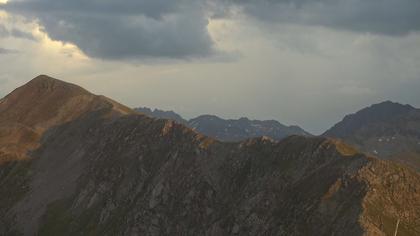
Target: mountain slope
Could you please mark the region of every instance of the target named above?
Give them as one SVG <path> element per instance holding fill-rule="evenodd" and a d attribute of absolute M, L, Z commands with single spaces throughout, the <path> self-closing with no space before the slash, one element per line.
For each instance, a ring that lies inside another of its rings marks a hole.
<path fill-rule="evenodd" d="M 292 136 L 277 143 L 263 137 L 236 143 L 223 143 L 204 136 L 173 121 L 152 119 L 132 112 L 122 113 L 110 105 L 100 110 L 95 106 L 83 114 L 47 129 L 38 140 L 40 146 L 28 153 L 26 159 L 0 163 L 0 234 L 5 235 L 106 235 L 365 235 L 392 234 L 397 218 L 401 221 L 398 235 L 418 235 L 420 231 L 420 175 L 395 164 L 368 157 L 343 143 L 325 138 Z"/>
<path fill-rule="evenodd" d="M 324 134 L 325 136 L 343 139 L 345 141 L 354 145 L 362 150 L 371 154 L 379 156 L 386 159 L 394 159 L 409 165 L 420 170 L 420 110 L 408 105 L 403 105 L 387 101 L 382 103 L 373 105 L 358 112 L 347 116 Z"/>
<path fill-rule="evenodd" d="M 180 115 L 172 111 L 163 111 L 158 109 L 152 110 L 148 108 L 136 108 L 135 110 L 146 115 L 157 118 L 174 120 L 181 124 L 183 124 L 201 133 L 213 138 L 223 141 L 242 141 L 251 138 L 266 136 L 275 140 L 280 140 L 291 135 L 298 135 L 311 136 L 311 134 L 296 126 L 286 126 L 274 120 L 261 121 L 259 120 L 249 120 L 248 118 L 232 119 L 223 119 L 213 115 L 204 115 L 188 120 L 183 119 Z"/>
<path fill-rule="evenodd" d="M 42 75 L 37 77 L 4 98 L 0 100 L 0 163 L 8 160 L 25 158 L 28 151 L 39 146 L 39 140 L 45 131 L 52 127 L 68 122 L 77 118 L 88 112 L 99 110 L 109 107 L 113 112 L 123 114 L 131 111 L 128 108 L 116 103 L 109 99 L 99 96 L 95 96 L 82 88 L 75 85 L 56 80 L 47 76 Z"/>

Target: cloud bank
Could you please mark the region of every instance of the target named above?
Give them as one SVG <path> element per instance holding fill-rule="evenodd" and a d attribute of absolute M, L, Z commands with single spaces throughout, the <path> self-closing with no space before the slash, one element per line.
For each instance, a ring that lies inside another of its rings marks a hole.
<path fill-rule="evenodd" d="M 229 3 L 241 8 L 249 15 L 266 22 L 286 22 L 298 24 L 313 25 L 328 27 L 336 29 L 387 35 L 403 35 L 411 32 L 420 30 L 420 1 L 416 0 L 222 0 L 226 3 Z"/>
<path fill-rule="evenodd" d="M 168 1 L 164 0 L 120 0 L 116 1 L 104 0 L 76 0 L 72 1 L 62 0 L 29 0 L 25 1 L 12 1 L 3 6 L 6 11 L 20 14 L 26 17 L 38 20 L 41 25 L 52 39 L 75 44 L 84 52 L 91 57 L 109 59 L 143 58 L 156 57 L 175 58 L 204 57 L 210 55 L 214 52 L 212 40 L 208 33 L 207 28 L 208 21 L 200 4 L 193 1 L 183 0 Z"/>
<path fill-rule="evenodd" d="M 89 56 L 104 59 L 171 58 L 207 57 L 216 52 L 215 43 L 208 31 L 207 26 L 211 17 L 232 17 L 232 12 L 238 12 L 246 17 L 254 18 L 268 24 L 279 24 L 283 23 L 320 26 L 342 30 L 397 36 L 420 30 L 420 0 L 316 0 L 312 1 L 306 0 L 100 0 L 23 0 L 19 1 L 10 1 L 0 7 L 7 11 L 21 14 L 29 18 L 37 20 L 52 39 L 73 43 Z M 15 31 L 13 34 L 23 37 L 29 36 Z"/>

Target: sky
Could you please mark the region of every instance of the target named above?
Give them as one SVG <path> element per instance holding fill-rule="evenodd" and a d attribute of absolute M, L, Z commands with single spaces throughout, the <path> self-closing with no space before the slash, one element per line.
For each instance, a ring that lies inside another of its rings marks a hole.
<path fill-rule="evenodd" d="M 414 0 L 130 0 L 0 0 L 0 98 L 41 73 L 77 84 L 97 94 L 105 95 L 131 107 L 143 106 L 176 111 L 187 119 L 203 114 L 212 114 L 227 118 L 275 119 L 287 125 L 298 125 L 315 134 L 320 134 L 349 114 L 372 104 L 388 100 L 420 107 L 420 7 L 420 1 Z"/>

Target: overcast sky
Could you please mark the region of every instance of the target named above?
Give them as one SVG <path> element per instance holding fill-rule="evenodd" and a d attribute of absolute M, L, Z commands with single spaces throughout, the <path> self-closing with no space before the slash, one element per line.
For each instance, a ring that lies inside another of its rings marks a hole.
<path fill-rule="evenodd" d="M 39 74 L 45 74 L 80 85 L 95 93 L 102 94 L 133 107 L 141 106 L 174 110 L 187 118 L 210 113 L 226 118 L 276 119 L 285 124 L 298 125 L 315 134 L 321 133 L 348 114 L 374 103 L 389 100 L 420 107 L 420 0 L 71 0 L 0 0 L 0 97 Z"/>

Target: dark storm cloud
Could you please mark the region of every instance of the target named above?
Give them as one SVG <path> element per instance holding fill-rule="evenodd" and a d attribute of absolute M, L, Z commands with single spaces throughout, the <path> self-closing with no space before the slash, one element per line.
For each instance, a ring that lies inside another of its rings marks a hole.
<path fill-rule="evenodd" d="M 178 58 L 205 57 L 214 53 L 214 43 L 207 30 L 208 16 L 217 17 L 232 17 L 231 10 L 236 10 L 261 21 L 271 23 L 288 23 L 306 25 L 317 25 L 342 30 L 399 36 L 420 30 L 420 0 L 70 0 L 16 0 L 0 6 L 7 11 L 17 13 L 32 19 L 37 19 L 51 38 L 62 41 L 74 43 L 89 56 L 108 59 L 145 58 Z M 19 36 L 19 31 L 13 33 Z"/>
<path fill-rule="evenodd" d="M 0 24 L 0 38 L 3 37 L 10 37 L 21 38 L 31 40 L 35 40 L 34 36 L 31 33 L 25 32 L 16 28 L 8 28 L 3 25 Z"/>
<path fill-rule="evenodd" d="M 191 0 L 179 0 L 175 1 L 163 0 L 71 0 L 29 0 L 25 1 L 12 1 L 3 6 L 6 11 L 18 13 L 30 18 L 37 19 L 51 38 L 62 41 L 74 43 L 89 56 L 108 59 L 145 58 L 154 57 L 177 58 L 202 57 L 210 55 L 214 52 L 212 40 L 207 30 L 208 21 L 205 15 L 201 4 Z"/>
<path fill-rule="evenodd" d="M 338 29 L 389 35 L 401 35 L 420 30 L 420 0 L 310 0 L 222 0 L 223 2 L 233 4 L 242 8 L 246 13 L 264 21 L 275 22 L 285 22 L 312 25 L 319 25 Z"/>

